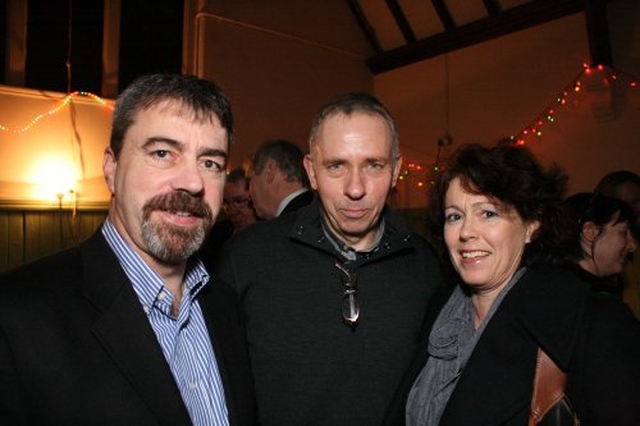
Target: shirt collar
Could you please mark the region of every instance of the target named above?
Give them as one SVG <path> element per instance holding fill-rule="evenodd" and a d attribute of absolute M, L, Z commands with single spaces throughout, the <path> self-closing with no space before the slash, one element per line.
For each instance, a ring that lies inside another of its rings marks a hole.
<path fill-rule="evenodd" d="M 342 256 L 348 260 L 353 261 L 357 260 L 357 255 L 360 254 L 365 254 L 364 255 L 375 252 L 378 248 L 385 230 L 385 218 L 381 217 L 380 225 L 378 229 L 376 237 L 373 243 L 368 249 L 357 251 L 345 243 L 331 232 L 325 222 L 326 222 L 324 211 L 322 211 L 322 217 L 321 224 L 324 235 L 332 245 Z"/>

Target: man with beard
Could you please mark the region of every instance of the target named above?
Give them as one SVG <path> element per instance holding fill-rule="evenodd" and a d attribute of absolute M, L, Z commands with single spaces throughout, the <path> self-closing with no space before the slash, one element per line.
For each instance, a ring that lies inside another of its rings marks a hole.
<path fill-rule="evenodd" d="M 140 77 L 123 92 L 116 103 L 110 143 L 104 154 L 103 167 L 106 183 L 112 195 L 108 218 L 97 233 L 79 246 L 45 258 L 0 276 L 0 425 L 56 424 L 65 425 L 250 425 L 255 420 L 252 381 L 236 297 L 232 289 L 211 277 L 195 255 L 220 210 L 228 155 L 234 128 L 229 101 L 216 84 L 190 76 L 158 74 Z"/>

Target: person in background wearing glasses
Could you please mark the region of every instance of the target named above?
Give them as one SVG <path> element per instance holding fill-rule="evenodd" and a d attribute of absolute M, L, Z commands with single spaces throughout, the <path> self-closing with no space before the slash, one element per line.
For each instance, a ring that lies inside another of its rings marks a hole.
<path fill-rule="evenodd" d="M 309 153 L 304 159 L 304 165 L 317 196 L 311 204 L 297 211 L 251 227 L 231 240 L 221 255 L 222 262 L 216 270 L 219 276 L 236 288 L 242 300 L 258 402 L 259 421 L 262 426 L 302 425 L 349 426 L 379 425 L 415 350 L 430 296 L 441 286 L 442 280 L 436 257 L 424 239 L 413 232 L 385 203 L 401 170 L 401 156 L 395 124 L 386 108 L 373 96 L 363 93 L 351 93 L 336 98 L 320 110 L 314 118 L 309 139 Z"/>
<path fill-rule="evenodd" d="M 576 272 L 581 279 L 590 285 L 591 289 L 612 294 L 621 298 L 622 289 L 619 278 L 628 260 L 628 255 L 636 250 L 636 243 L 631 235 L 631 227 L 635 219 L 635 215 L 630 205 L 623 201 L 594 192 L 574 194 L 566 199 L 564 204 L 573 229 L 572 235 L 574 252 L 572 257 Z"/>
<path fill-rule="evenodd" d="M 240 167 L 235 169 L 228 173 L 223 193 L 223 209 L 233 228 L 234 233 L 256 222 L 258 218 L 254 209 L 249 191 L 249 181 L 246 177 L 244 169 Z"/>
<path fill-rule="evenodd" d="M 301 149 L 292 142 L 282 139 L 264 141 L 253 154 L 245 165 L 247 176 L 250 182 L 249 189 L 256 213 L 261 219 L 270 220 L 284 213 L 289 213 L 309 204 L 313 198 L 313 194 L 309 189 L 309 181 L 302 163 L 304 155 Z"/>
<path fill-rule="evenodd" d="M 198 254 L 205 264 L 209 271 L 213 271 L 213 265 L 224 243 L 235 233 L 240 231 L 258 220 L 251 200 L 248 187 L 249 183 L 243 167 L 238 167 L 227 173 L 223 194 L 222 207 L 225 215 L 215 223 L 208 235 L 206 240 Z"/>
<path fill-rule="evenodd" d="M 566 395 L 582 424 L 593 426 L 640 426 L 640 326 L 627 307 L 615 298 L 591 291 L 569 268 L 566 253 L 571 241 L 569 220 L 563 208 L 567 176 L 556 167 L 544 168 L 525 147 L 503 144 L 491 147 L 471 144 L 461 146 L 449 159 L 432 190 L 429 200 L 430 236 L 448 268 L 455 270 L 458 284 L 434 304 L 425 324 L 425 339 L 394 402 L 406 407 L 405 417 L 390 417 L 384 425 L 431 426 L 523 426 L 529 424 L 539 350 L 543 351 L 566 375 Z M 560 412 L 554 409 L 539 425 L 575 424 L 550 417 Z M 553 382 L 535 383 L 535 388 L 553 388 Z"/>
<path fill-rule="evenodd" d="M 640 176 L 629 170 L 616 170 L 605 175 L 596 186 L 595 191 L 604 195 L 622 200 L 630 204 L 635 213 L 635 220 L 631 229 L 631 233 L 635 240 L 636 244 L 640 244 Z M 622 296 L 623 300 L 632 310 L 637 318 L 640 320 L 640 257 L 637 253 L 629 254 L 629 259 L 622 273 Z"/>
<path fill-rule="evenodd" d="M 115 108 L 110 143 L 104 152 L 103 171 L 111 196 L 108 218 L 97 232 L 82 244 L 0 275 L 0 425 L 34 425 L 237 426 L 255 424 L 255 400 L 243 325 L 236 293 L 224 283 L 211 279 L 202 262 L 195 255 L 220 210 L 228 155 L 234 135 L 234 123 L 228 98 L 215 83 L 187 75 L 156 74 L 139 77 L 119 96 Z"/>

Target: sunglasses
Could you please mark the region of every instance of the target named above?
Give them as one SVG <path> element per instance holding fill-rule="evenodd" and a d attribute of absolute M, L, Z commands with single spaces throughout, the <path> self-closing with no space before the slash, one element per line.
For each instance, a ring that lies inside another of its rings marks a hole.
<path fill-rule="evenodd" d="M 360 313 L 360 309 L 357 297 L 357 279 L 355 271 L 349 271 L 345 265 L 337 261 L 336 261 L 335 266 L 340 272 L 341 281 L 344 291 L 341 309 L 343 320 L 346 324 L 352 326 L 357 323 Z"/>

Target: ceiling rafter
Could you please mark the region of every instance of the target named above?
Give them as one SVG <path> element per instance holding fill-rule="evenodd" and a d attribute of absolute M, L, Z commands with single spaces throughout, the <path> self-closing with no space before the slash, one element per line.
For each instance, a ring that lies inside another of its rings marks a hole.
<path fill-rule="evenodd" d="M 585 0 L 585 12 L 589 46 L 592 65 L 605 65 L 613 67 L 613 60 L 610 41 L 607 15 L 606 2 L 599 0 Z"/>
<path fill-rule="evenodd" d="M 497 0 L 483 0 L 483 3 L 489 15 L 495 15 L 501 12 L 502 11 L 502 7 L 501 6 Z"/>
<path fill-rule="evenodd" d="M 432 3 L 437 14 L 445 31 L 451 30 L 455 28 L 455 22 L 453 18 L 449 9 L 443 0 L 432 0 Z"/>
<path fill-rule="evenodd" d="M 435 9 L 445 28 L 444 32 L 422 39 L 388 51 L 382 51 L 367 60 L 367 65 L 372 72 L 376 74 L 427 59 L 514 32 L 570 15 L 585 10 L 585 3 L 589 4 L 593 14 L 591 26 L 596 29 L 604 25 L 599 21 L 606 20 L 606 14 L 599 14 L 601 0 L 537 0 L 511 8 L 470 23 L 456 27 L 450 12 L 443 0 L 432 0 Z M 484 1 L 486 6 L 491 1 Z M 606 46 L 601 48 L 606 52 Z"/>
<path fill-rule="evenodd" d="M 359 4 L 358 0 L 348 0 L 348 4 L 352 12 L 355 17 L 358 24 L 376 54 L 379 54 L 383 52 L 382 46 L 378 39 L 374 30 Z"/>
<path fill-rule="evenodd" d="M 389 9 L 393 16 L 396 23 L 403 35 L 407 43 L 416 42 L 416 37 L 404 13 L 397 0 L 386 0 L 386 3 Z"/>

